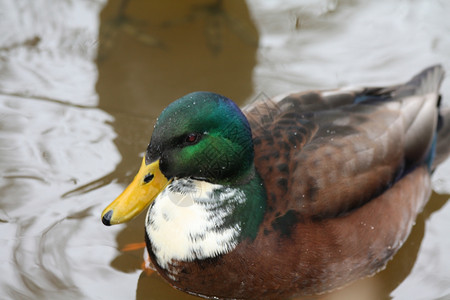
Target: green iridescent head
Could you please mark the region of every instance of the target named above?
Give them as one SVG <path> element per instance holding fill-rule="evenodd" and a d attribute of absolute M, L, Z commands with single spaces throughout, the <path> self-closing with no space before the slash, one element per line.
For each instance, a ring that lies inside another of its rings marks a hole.
<path fill-rule="evenodd" d="M 224 96 L 207 92 L 196 92 L 187 95 L 170 104 L 161 114 L 156 123 L 146 155 L 146 163 L 148 164 L 159 159 L 161 172 L 168 178 L 177 177 L 187 177 L 205 179 L 214 183 L 228 182 L 232 183 L 246 173 L 252 165 L 254 157 L 251 129 L 246 118 L 234 102 Z"/>

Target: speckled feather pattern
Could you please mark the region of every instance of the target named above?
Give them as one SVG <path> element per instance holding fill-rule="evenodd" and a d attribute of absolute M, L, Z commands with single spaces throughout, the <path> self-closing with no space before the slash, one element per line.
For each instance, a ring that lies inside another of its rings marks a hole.
<path fill-rule="evenodd" d="M 329 291 L 358 278 L 370 275 L 383 268 L 405 241 L 417 216 L 427 201 L 431 192 L 430 171 L 425 161 L 432 144 L 438 121 L 438 89 L 443 76 L 443 70 L 438 66 L 428 68 L 405 84 L 384 88 L 361 88 L 297 93 L 250 103 L 243 111 L 251 125 L 255 152 L 254 163 L 257 171 L 263 180 L 267 196 L 267 208 L 256 238 L 243 240 L 231 251 L 218 256 L 190 261 L 171 261 L 177 268 L 176 282 L 162 271 L 161 275 L 178 289 L 208 298 L 239 299 L 282 299 L 297 295 L 310 295 Z M 450 112 L 441 113 L 437 145 L 439 162 L 449 155 L 449 135 L 450 126 Z"/>

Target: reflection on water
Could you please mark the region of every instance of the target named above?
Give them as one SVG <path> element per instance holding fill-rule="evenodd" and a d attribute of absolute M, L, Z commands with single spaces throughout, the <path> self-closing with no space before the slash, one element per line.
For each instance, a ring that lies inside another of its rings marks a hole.
<path fill-rule="evenodd" d="M 97 108 L 98 98 L 95 89 L 97 70 L 94 60 L 98 33 L 98 15 L 104 3 L 99 2 L 35 1 L 1 1 L 0 67 L 0 196 L 1 268 L 0 299 L 29 299 L 88 298 L 102 294 L 102 285 L 108 287 L 109 281 L 104 281 L 108 260 L 104 258 L 115 254 L 113 238 L 106 238 L 100 226 L 96 226 L 103 196 L 113 197 L 119 189 L 112 188 L 72 197 L 62 197 L 69 191 L 114 170 L 114 166 L 121 158 L 112 140 L 117 136 L 110 124 L 113 120 L 112 116 Z M 98 280 L 99 289 L 85 289 L 90 280 Z"/>
<path fill-rule="evenodd" d="M 174 99 L 194 90 L 209 90 L 227 95 L 241 105 L 261 92 L 271 96 L 285 91 L 340 86 L 350 84 L 385 84 L 405 80 L 426 65 L 441 62 L 450 71 L 448 31 L 450 23 L 445 12 L 450 10 L 450 4 L 443 1 L 401 1 L 394 4 L 381 1 L 230 1 L 196 0 L 176 2 L 126 0 L 68 1 L 49 0 L 29 1 L 5 0 L 0 3 L 0 232 L 0 299 L 197 299 L 170 288 L 157 274 L 147 276 L 141 272 L 142 250 L 126 252 L 120 250 L 128 243 L 143 242 L 143 216 L 124 226 L 105 228 L 98 219 L 102 208 L 121 192 L 122 186 L 132 179 L 149 139 L 154 120 L 163 108 Z M 450 266 L 448 229 L 450 225 L 450 206 L 447 196 L 434 193 L 405 245 L 382 273 L 320 299 L 395 299 L 435 299 L 450 295 Z M 435 173 L 436 189 L 442 193 L 449 193 L 449 166 Z M 443 84 L 444 103 L 450 99 L 450 79 Z"/>

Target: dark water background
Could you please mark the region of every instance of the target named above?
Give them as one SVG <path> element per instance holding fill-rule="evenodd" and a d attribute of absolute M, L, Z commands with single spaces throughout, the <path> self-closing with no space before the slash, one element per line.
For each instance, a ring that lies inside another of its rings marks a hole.
<path fill-rule="evenodd" d="M 147 276 L 141 272 L 142 250 L 128 252 L 120 250 L 126 245 L 143 241 L 143 216 L 127 225 L 106 228 L 99 222 L 102 209 L 117 196 L 134 175 L 149 139 L 155 119 L 167 104 L 184 94 L 197 90 L 208 90 L 224 94 L 242 105 L 263 93 L 269 96 L 291 91 L 352 85 L 378 85 L 402 82 L 426 66 L 441 62 L 450 73 L 450 1 L 411 0 L 333 1 L 217 1 L 75 0 L 0 0 L 0 299 L 196 299 L 172 289 L 155 274 Z M 436 192 L 418 219 L 409 239 L 384 272 L 320 299 L 450 299 L 450 162 L 438 170 L 433 179 Z M 447 77 L 443 85 L 444 105 L 450 105 L 450 81 Z"/>

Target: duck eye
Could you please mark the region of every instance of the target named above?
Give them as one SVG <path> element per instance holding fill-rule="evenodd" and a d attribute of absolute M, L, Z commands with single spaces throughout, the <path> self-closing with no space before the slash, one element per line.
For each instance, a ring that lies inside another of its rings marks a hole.
<path fill-rule="evenodd" d="M 194 133 L 191 133 L 186 136 L 185 141 L 188 144 L 193 144 L 197 142 L 198 138 L 198 134 Z"/>

